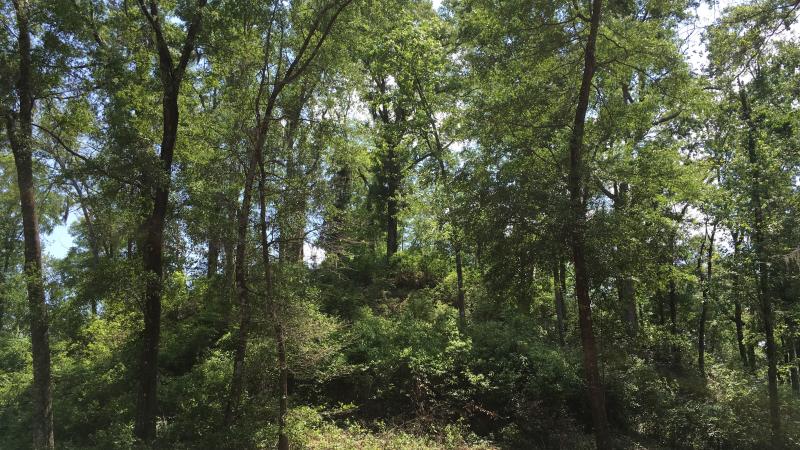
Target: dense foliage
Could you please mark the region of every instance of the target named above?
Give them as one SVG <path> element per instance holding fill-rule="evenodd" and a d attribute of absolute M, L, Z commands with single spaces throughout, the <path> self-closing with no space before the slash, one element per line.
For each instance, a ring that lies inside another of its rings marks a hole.
<path fill-rule="evenodd" d="M 773 0 L 708 4 L 685 0 L 450 0 L 433 5 L 427 0 L 3 0 L 0 52 L 0 449 L 471 448 L 625 448 L 728 449 L 800 448 L 800 50 L 797 1 Z"/>

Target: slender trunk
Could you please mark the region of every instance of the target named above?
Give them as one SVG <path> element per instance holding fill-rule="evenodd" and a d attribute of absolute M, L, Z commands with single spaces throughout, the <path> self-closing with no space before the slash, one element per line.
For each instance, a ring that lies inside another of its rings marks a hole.
<path fill-rule="evenodd" d="M 570 196 L 571 221 L 570 225 L 572 253 L 575 272 L 576 293 L 579 310 L 579 319 L 585 376 L 588 389 L 596 442 L 598 449 L 609 449 L 611 445 L 608 429 L 604 395 L 599 373 L 597 347 L 593 330 L 587 264 L 585 258 L 585 242 L 586 206 L 584 198 L 584 176 L 583 145 L 586 115 L 588 108 L 592 80 L 596 69 L 596 41 L 601 18 L 602 0 L 593 0 L 589 32 L 584 55 L 584 68 L 569 146 L 570 160 L 568 181 Z"/>
<path fill-rule="evenodd" d="M 793 394 L 796 396 L 800 395 L 800 376 L 797 355 L 797 340 L 794 332 L 792 332 L 789 341 L 789 352 L 790 374 L 792 390 Z"/>
<path fill-rule="evenodd" d="M 780 416 L 777 379 L 777 354 L 774 332 L 773 306 L 769 289 L 769 278 L 767 262 L 768 256 L 765 247 L 763 231 L 764 227 L 764 215 L 762 203 L 763 185 L 761 178 L 761 163 L 757 152 L 756 125 L 752 118 L 746 87 L 740 84 L 739 89 L 742 111 L 742 118 L 747 126 L 747 141 L 748 160 L 751 172 L 751 204 L 753 211 L 752 239 L 756 258 L 756 271 L 758 279 L 758 291 L 765 334 L 768 369 L 768 382 L 769 408 L 773 448 L 782 448 L 783 444 Z"/>
<path fill-rule="evenodd" d="M 32 395 L 32 443 L 34 449 L 54 449 L 51 375 L 48 316 L 42 272 L 41 245 L 35 196 L 36 190 L 33 178 L 32 139 L 32 126 L 34 102 L 32 79 L 31 41 L 28 4 L 25 0 L 14 2 L 18 32 L 19 76 L 16 87 L 19 100 L 19 112 L 6 114 L 7 133 L 15 160 L 23 223 L 24 256 L 25 262 L 24 268 L 29 307 L 33 374 Z"/>
<path fill-rule="evenodd" d="M 455 258 L 457 282 L 457 299 L 456 304 L 459 316 L 459 324 L 463 331 L 463 329 L 466 323 L 465 302 L 465 297 L 463 277 L 462 251 L 460 242 L 455 245 Z"/>
<path fill-rule="evenodd" d="M 286 420 L 288 412 L 288 371 L 284 333 L 280 318 L 276 315 L 273 319 L 275 322 L 275 329 L 278 359 L 279 369 L 279 386 L 280 390 L 279 409 L 279 416 L 278 423 L 279 427 L 278 450 L 289 450 L 289 441 L 286 432 Z"/>
<path fill-rule="evenodd" d="M 204 7 L 206 0 L 198 0 L 198 9 L 188 29 L 178 65 L 174 64 L 171 50 L 164 38 L 158 5 L 152 0 L 147 7 L 142 0 L 138 0 L 140 9 L 149 22 L 154 34 L 159 63 L 159 74 L 162 90 L 162 137 L 160 147 L 160 175 L 144 174 L 145 181 L 153 180 L 153 201 L 152 210 L 142 225 L 142 235 L 141 250 L 145 280 L 144 306 L 143 310 L 144 326 L 139 364 L 139 385 L 134 432 L 135 436 L 144 444 L 152 444 L 156 438 L 157 395 L 162 283 L 163 279 L 163 248 L 165 221 L 167 212 L 179 118 L 178 100 L 181 82 L 190 56 L 194 49 L 194 44 L 200 23 L 200 9 Z"/>
<path fill-rule="evenodd" d="M 335 197 L 331 213 L 326 216 L 325 221 L 325 231 L 323 237 L 323 242 L 325 250 L 331 255 L 342 256 L 344 248 L 343 235 L 344 216 L 351 200 L 352 194 L 352 173 L 351 169 L 348 165 L 344 165 L 334 174 L 332 182 Z M 338 261 L 339 257 L 334 259 Z"/>
<path fill-rule="evenodd" d="M 794 348 L 794 343 L 790 332 L 788 336 L 780 338 L 783 351 L 784 359 L 784 363 L 789 369 L 789 380 L 791 388 L 793 394 L 796 394 L 798 389 L 800 389 L 800 385 L 797 384 L 800 382 L 797 377 L 797 366 L 796 366 L 793 354 Z"/>
<path fill-rule="evenodd" d="M 84 221 L 87 229 L 87 235 L 89 247 L 92 257 L 91 268 L 94 274 L 100 264 L 100 241 L 95 231 L 93 223 L 83 190 L 79 182 L 71 177 L 68 181 L 75 191 L 84 217 Z M 97 298 L 93 295 L 90 300 L 91 311 L 93 316 L 97 316 Z M 57 156 L 53 157 L 63 173 L 67 173 L 67 167 L 63 160 Z M 94 277 L 98 276 L 95 273 Z"/>
<path fill-rule="evenodd" d="M 224 299 L 224 316 L 223 320 L 225 325 L 223 329 L 228 329 L 230 325 L 230 318 L 232 303 L 231 296 L 235 294 L 235 257 L 234 244 L 232 240 L 227 237 L 223 240 L 224 258 Z"/>
<path fill-rule="evenodd" d="M 755 346 L 754 344 L 749 344 L 747 345 L 748 355 L 749 367 L 751 372 L 755 372 L 757 365 L 756 361 Z"/>
<path fill-rule="evenodd" d="M 234 282 L 234 244 L 231 239 L 225 238 L 222 243 L 224 256 L 223 257 L 223 269 L 226 281 L 227 286 L 233 286 Z"/>
<path fill-rule="evenodd" d="M 638 315 L 635 291 L 635 284 L 633 278 L 627 275 L 618 280 L 618 295 L 620 302 L 624 308 L 624 316 L 625 322 L 628 326 L 628 332 L 631 337 L 634 338 L 638 335 Z"/>
<path fill-rule="evenodd" d="M 386 226 L 387 238 L 387 258 L 391 258 L 398 250 L 398 218 L 399 206 L 398 202 L 399 188 L 399 176 L 397 173 L 397 163 L 394 149 L 390 149 L 387 158 L 387 175 L 388 179 L 387 184 L 387 206 Z"/>
<path fill-rule="evenodd" d="M 263 160 L 262 155 L 272 120 L 272 113 L 282 89 L 303 73 L 314 58 L 329 34 L 340 13 L 353 0 L 345 0 L 340 3 L 332 3 L 323 9 L 324 14 L 332 10 L 332 14 L 325 25 L 320 27 L 323 16 L 318 16 L 312 29 L 288 66 L 279 79 L 273 79 L 271 91 L 263 111 L 261 109 L 261 91 L 266 85 L 266 79 L 262 77 L 256 108 L 256 122 L 255 143 L 249 155 L 245 173 L 245 180 L 241 207 L 237 216 L 237 238 L 235 268 L 235 281 L 240 310 L 240 326 L 238 331 L 230 393 L 226 406 L 224 420 L 226 425 L 232 424 L 241 399 L 244 375 L 244 365 L 248 339 L 250 321 L 246 255 L 247 234 L 252 198 L 252 191 L 259 161 Z M 311 45 L 311 36 L 318 33 L 319 37 L 315 44 Z"/>
<path fill-rule="evenodd" d="M 289 441 L 286 432 L 286 419 L 288 411 L 288 373 L 285 336 L 281 315 L 278 310 L 275 294 L 275 287 L 269 252 L 269 244 L 267 231 L 266 208 L 266 179 L 262 160 L 261 165 L 261 176 L 259 184 L 260 235 L 262 254 L 262 260 L 266 283 L 266 301 L 267 311 L 273 323 L 279 373 L 278 386 L 280 395 L 279 400 L 278 433 L 278 450 L 289 450 Z"/>
<path fill-rule="evenodd" d="M 8 245 L 4 248 L 4 252 L 2 269 L 0 269 L 0 331 L 2 331 L 5 314 L 5 306 L 8 300 L 8 296 L 4 285 L 6 281 L 6 273 L 7 273 L 10 260 L 11 250 Z"/>
<path fill-rule="evenodd" d="M 234 353 L 234 362 L 229 395 L 226 404 L 224 419 L 224 423 L 228 426 L 232 425 L 239 407 L 243 388 L 245 358 L 248 344 L 251 317 L 249 297 L 249 291 L 247 285 L 247 233 L 250 215 L 253 183 L 255 174 L 256 165 L 255 161 L 257 150 L 253 148 L 245 175 L 245 184 L 240 208 L 237 215 L 237 238 L 234 268 L 234 281 L 239 310 L 239 322 Z"/>
<path fill-rule="evenodd" d="M 635 283 L 630 273 L 629 263 L 625 261 L 622 275 L 617 279 L 617 287 L 619 300 L 624 309 L 624 320 L 628 327 L 628 333 L 630 337 L 635 339 L 638 333 L 638 319 L 635 287 Z M 624 214 L 629 202 L 629 184 L 626 182 L 620 182 L 614 205 L 616 213 Z"/>
<path fill-rule="evenodd" d="M 710 290 L 712 278 L 712 262 L 714 247 L 714 243 L 717 224 L 715 223 L 709 238 L 706 256 L 706 275 L 700 279 L 703 284 L 702 291 L 702 299 L 698 330 L 698 369 L 701 377 L 705 378 L 706 374 L 705 369 L 705 349 L 706 345 L 705 338 L 705 333 L 708 311 L 708 303 L 710 299 Z"/>
<path fill-rule="evenodd" d="M 95 272 L 99 268 L 100 262 L 100 257 L 99 242 L 94 230 L 93 225 L 88 208 L 84 203 L 83 195 L 78 191 L 81 203 L 81 206 L 87 228 L 89 245 L 92 256 L 92 268 Z M 90 301 L 91 310 L 93 316 L 97 316 L 98 312 L 98 307 L 97 298 L 93 295 Z M 76 182 L 76 190 L 78 190 Z"/>
<path fill-rule="evenodd" d="M 706 309 L 707 294 L 706 287 L 705 275 L 702 269 L 703 258 L 705 253 L 705 248 L 707 241 L 707 228 L 706 228 L 698 255 L 696 272 L 698 277 L 702 293 L 698 326 L 698 370 L 702 378 L 705 378 L 705 343 L 704 339 L 705 335 Z"/>
<path fill-rule="evenodd" d="M 279 91 L 276 87 L 271 94 L 267 103 L 264 115 L 265 119 L 258 128 L 255 145 L 250 152 L 246 169 L 244 186 L 241 206 L 237 215 L 237 238 L 235 264 L 235 282 L 240 318 L 234 354 L 234 363 L 229 396 L 225 407 L 224 423 L 229 426 L 233 424 L 241 399 L 243 387 L 245 358 L 248 344 L 251 318 L 249 295 L 249 290 L 247 286 L 247 233 L 252 203 L 252 196 L 258 165 L 266 140 L 269 129 L 270 119 Z"/>
<path fill-rule="evenodd" d="M 287 114 L 290 114 L 289 124 L 285 132 L 284 143 L 284 149 L 287 155 L 286 164 L 286 180 L 283 192 L 283 200 L 279 214 L 279 229 L 280 233 L 279 248 L 279 260 L 294 263 L 302 263 L 304 254 L 303 250 L 305 234 L 307 199 L 306 175 L 299 160 L 300 156 L 300 150 L 296 148 L 295 142 L 300 124 L 302 107 L 308 97 L 302 92 L 297 98 L 297 102 Z"/>
<path fill-rule="evenodd" d="M 748 368 L 748 362 L 747 351 L 744 342 L 744 323 L 742 317 L 742 307 L 737 295 L 737 297 L 734 301 L 734 319 L 736 330 L 737 346 L 739 351 L 740 359 L 744 368 Z M 735 285 L 733 289 L 736 289 Z"/>
<path fill-rule="evenodd" d="M 564 322 L 564 326 L 565 338 L 566 340 L 566 332 L 568 325 L 569 321 L 569 317 L 567 305 L 568 299 L 567 283 L 567 279 L 566 262 L 564 256 L 562 255 L 559 262 L 559 268 L 560 282 L 563 302 L 562 303 L 562 311 Z"/>
<path fill-rule="evenodd" d="M 732 238 L 734 245 L 733 251 L 734 267 L 732 275 L 732 290 L 734 298 L 734 321 L 736 329 L 737 346 L 739 351 L 740 359 L 744 368 L 748 368 L 748 361 L 747 352 L 744 343 L 744 323 L 742 317 L 742 307 L 739 293 L 740 285 L 739 264 L 741 240 L 741 236 L 737 230 L 732 233 Z"/>
<path fill-rule="evenodd" d="M 794 319 L 786 318 L 786 330 L 784 340 L 785 362 L 789 369 L 789 376 L 792 392 L 795 396 L 800 395 L 800 376 L 797 357 L 797 340 L 796 323 Z"/>
<path fill-rule="evenodd" d="M 670 348 L 671 349 L 672 365 L 674 369 L 678 369 L 680 364 L 680 359 L 678 347 L 675 341 L 677 338 L 678 333 L 677 322 L 677 289 L 675 280 L 671 278 L 669 282 L 669 304 L 670 326 L 670 331 L 672 338 L 672 342 Z"/>
<path fill-rule="evenodd" d="M 564 293 L 562 289 L 561 276 L 559 268 L 560 263 L 556 261 L 553 267 L 553 275 L 554 297 L 556 316 L 557 333 L 559 341 L 559 345 L 563 347 L 565 344 L 565 312 Z"/>
<path fill-rule="evenodd" d="M 667 299 L 669 311 L 670 326 L 669 329 L 671 335 L 670 342 L 670 356 L 672 369 L 676 371 L 680 369 L 680 357 L 677 342 L 678 327 L 677 326 L 677 310 L 678 304 L 676 280 L 674 275 L 675 263 L 677 258 L 675 245 L 676 246 L 677 235 L 680 228 L 680 224 L 688 208 L 689 204 L 686 202 L 680 212 L 676 214 L 671 211 L 666 214 L 675 222 L 675 226 L 671 231 L 668 238 L 669 260 L 669 266 Z M 663 298 L 662 301 L 662 326 L 666 319 L 663 313 Z"/>
<path fill-rule="evenodd" d="M 210 238 L 208 241 L 207 266 L 207 272 L 206 276 L 210 278 L 217 274 L 218 270 L 218 266 L 220 253 L 220 244 L 218 238 Z"/>

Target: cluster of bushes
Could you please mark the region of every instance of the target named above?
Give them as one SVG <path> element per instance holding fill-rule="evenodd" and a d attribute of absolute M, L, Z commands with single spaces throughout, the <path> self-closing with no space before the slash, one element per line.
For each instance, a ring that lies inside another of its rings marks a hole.
<path fill-rule="evenodd" d="M 566 346 L 562 348 L 539 316 L 521 314 L 516 304 L 487 294 L 474 283 L 468 293 L 470 320 L 462 325 L 453 306 L 455 277 L 445 258 L 430 260 L 406 252 L 390 262 L 358 260 L 350 268 L 322 268 L 313 274 L 320 289 L 296 288 L 285 311 L 289 346 L 291 414 L 288 421 L 290 437 L 298 448 L 593 448 L 588 404 L 582 379 L 580 349 L 572 329 Z M 252 338 L 241 418 L 232 430 L 221 427 L 232 368 L 233 336 L 228 320 L 232 314 L 218 282 L 187 284 L 177 276 L 166 290 L 162 355 L 159 437 L 165 448 L 269 448 L 276 435 L 275 347 L 265 325 Z M 659 368 L 646 351 L 629 351 L 606 344 L 600 347 L 608 354 L 601 369 L 615 441 L 623 448 L 767 448 L 766 400 L 759 374 L 744 377 L 740 371 L 711 362 L 707 384 L 688 374 L 681 376 Z M 54 404 L 61 449 L 134 448 L 133 419 L 137 325 L 135 305 L 111 302 L 101 317 L 68 318 L 69 326 L 56 320 L 53 334 Z M 24 334 L 5 331 L 0 343 L 0 449 L 28 447 L 30 348 Z M 798 402 L 784 401 L 790 442 L 798 443 Z M 358 265 L 368 265 L 376 274 L 372 280 L 353 282 L 359 275 Z M 255 315 L 254 321 L 268 322 L 264 311 Z M 55 303 L 55 318 L 68 303 Z"/>

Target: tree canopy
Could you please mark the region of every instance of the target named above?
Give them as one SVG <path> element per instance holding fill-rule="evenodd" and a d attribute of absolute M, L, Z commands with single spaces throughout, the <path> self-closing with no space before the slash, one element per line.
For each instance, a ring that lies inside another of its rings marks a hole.
<path fill-rule="evenodd" d="M 0 449 L 274 448 L 631 449 L 800 449 L 800 1 L 697 2 L 682 0 L 489 1 L 485 0 L 186 0 L 3 0 L 0 9 Z"/>

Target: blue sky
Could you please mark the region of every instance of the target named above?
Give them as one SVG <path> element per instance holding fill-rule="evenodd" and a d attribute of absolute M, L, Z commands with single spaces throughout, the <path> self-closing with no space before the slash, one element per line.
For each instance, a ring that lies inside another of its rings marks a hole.
<path fill-rule="evenodd" d="M 77 220 L 74 214 L 70 213 L 66 222 L 55 227 L 51 233 L 43 237 L 43 244 L 44 252 L 52 258 L 56 258 L 60 259 L 66 256 L 69 250 L 74 244 L 74 240 L 69 231 L 69 227 Z"/>

